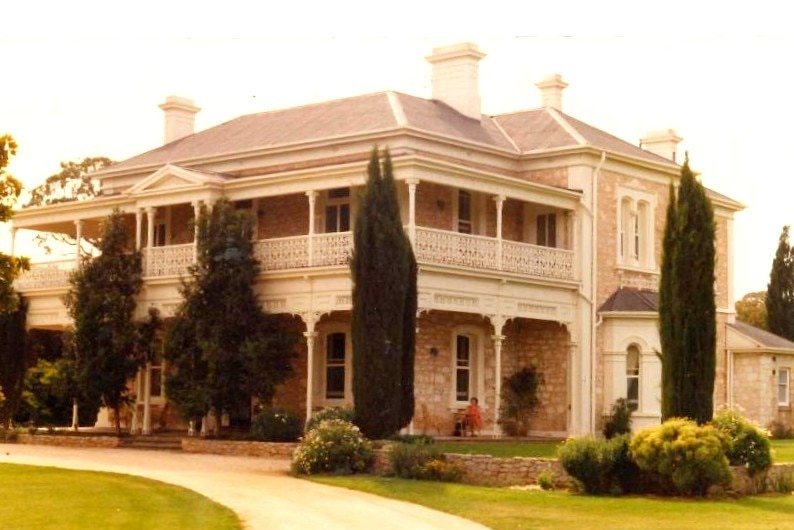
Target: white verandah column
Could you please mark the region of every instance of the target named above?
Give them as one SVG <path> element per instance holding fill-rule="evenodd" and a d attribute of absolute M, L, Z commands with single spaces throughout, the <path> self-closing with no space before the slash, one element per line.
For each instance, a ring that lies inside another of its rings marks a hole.
<path fill-rule="evenodd" d="M 488 317 L 491 322 L 494 329 L 494 333 L 491 337 L 494 344 L 494 354 L 495 358 L 494 365 L 495 376 L 494 387 L 494 414 L 493 437 L 499 437 L 501 434 L 501 429 L 499 425 L 500 418 L 501 396 L 502 370 L 502 362 L 501 357 L 502 345 L 505 337 L 502 333 L 506 320 L 502 315 L 489 315 Z"/>
<path fill-rule="evenodd" d="M 317 192 L 312 190 L 306 192 L 306 196 L 308 197 L 309 205 L 309 219 L 308 242 L 308 265 L 309 267 L 313 266 L 314 248 L 314 243 L 315 223 L 314 223 Z"/>
<path fill-rule="evenodd" d="M 154 225 L 156 209 L 153 207 L 146 207 L 147 227 L 146 266 L 146 275 L 151 275 L 152 261 L 152 251 L 154 236 Z"/>
<path fill-rule="evenodd" d="M 421 182 L 417 179 L 407 179 L 406 183 L 408 187 L 409 201 L 408 232 L 409 239 L 412 245 L 415 245 L 416 235 L 416 195 L 417 185 Z"/>
<path fill-rule="evenodd" d="M 300 314 L 301 319 L 303 320 L 306 326 L 306 330 L 303 334 L 306 340 L 307 350 L 306 398 L 305 400 L 306 408 L 306 414 L 305 421 L 308 422 L 312 417 L 313 399 L 314 351 L 315 342 L 317 335 L 315 329 L 316 323 L 319 319 L 320 313 L 309 311 Z"/>
<path fill-rule="evenodd" d="M 497 251 L 497 266 L 500 271 L 502 269 L 503 255 L 503 237 L 502 233 L 503 217 L 503 206 L 506 198 L 502 195 L 498 195 L 493 198 L 496 205 L 496 225 Z"/>
<path fill-rule="evenodd" d="M 136 208 L 135 213 L 135 249 L 140 251 L 142 242 L 142 211 L 140 208 Z"/>
<path fill-rule="evenodd" d="M 76 267 L 79 267 L 81 258 L 81 248 L 83 225 L 83 220 L 76 220 L 74 222 L 76 229 L 75 233 L 76 247 Z"/>
<path fill-rule="evenodd" d="M 151 370 L 152 366 L 151 362 L 147 362 L 145 368 L 143 376 L 144 378 L 144 400 L 143 421 L 142 434 L 147 435 L 151 435 Z"/>
<path fill-rule="evenodd" d="M 194 230 L 193 253 L 193 263 L 195 264 L 198 259 L 198 241 L 199 219 L 201 211 L 201 201 L 196 200 L 191 203 L 193 208 L 194 214 Z"/>
<path fill-rule="evenodd" d="M 14 227 L 13 226 L 10 230 L 10 255 L 11 257 L 15 257 L 15 241 L 18 230 L 18 228 Z"/>

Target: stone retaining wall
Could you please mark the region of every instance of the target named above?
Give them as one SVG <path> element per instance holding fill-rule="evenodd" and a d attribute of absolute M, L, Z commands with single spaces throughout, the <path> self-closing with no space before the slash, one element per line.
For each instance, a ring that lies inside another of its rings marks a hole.
<path fill-rule="evenodd" d="M 113 436 L 79 435 L 81 434 L 69 435 L 60 434 L 58 435 L 18 433 L 17 438 L 17 443 L 25 444 L 70 447 L 97 448 L 116 448 L 120 446 L 121 442 L 120 438 Z"/>
<path fill-rule="evenodd" d="M 555 487 L 566 487 L 570 485 L 570 477 L 566 474 L 558 460 L 547 458 L 533 458 L 525 457 L 499 458 L 486 455 L 475 455 L 446 453 L 447 461 L 460 467 L 463 471 L 461 482 L 474 485 L 493 486 L 504 487 L 518 485 L 535 485 L 539 476 L 544 473 L 550 473 L 554 476 Z M 386 475 L 391 472 L 387 449 L 377 450 L 373 470 L 373 474 Z"/>
<path fill-rule="evenodd" d="M 182 438 L 182 450 L 191 453 L 200 453 L 239 456 L 267 457 L 280 458 L 291 458 L 294 451 L 298 444 L 296 443 L 281 443 L 246 441 L 239 441 L 197 438 Z"/>

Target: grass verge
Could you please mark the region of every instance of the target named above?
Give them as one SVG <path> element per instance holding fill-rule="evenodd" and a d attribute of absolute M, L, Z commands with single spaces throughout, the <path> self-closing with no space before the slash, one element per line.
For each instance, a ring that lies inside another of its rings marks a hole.
<path fill-rule="evenodd" d="M 519 530 L 542 529 L 590 530 L 594 528 L 608 528 L 612 530 L 647 529 L 652 530 L 707 529 L 736 530 L 792 528 L 794 517 L 794 496 L 758 496 L 732 500 L 701 500 L 631 497 L 597 497 L 558 492 L 506 489 L 368 476 L 352 476 L 338 477 L 322 476 L 309 479 L 325 484 L 368 492 L 382 496 L 406 501 L 453 514 L 475 521 L 495 530 Z"/>
<path fill-rule="evenodd" d="M 0 524 L 4 530 L 33 529 L 37 530 L 106 529 L 126 529 L 169 530 L 189 528 L 199 528 L 209 530 L 238 530 L 243 527 L 233 511 L 187 489 L 143 478 L 111 473 L 65 470 L 57 468 L 10 464 L 0 464 Z"/>

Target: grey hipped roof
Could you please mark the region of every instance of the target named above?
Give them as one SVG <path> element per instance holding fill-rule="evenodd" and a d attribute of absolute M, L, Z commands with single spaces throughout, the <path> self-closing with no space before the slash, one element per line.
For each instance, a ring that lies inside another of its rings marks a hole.
<path fill-rule="evenodd" d="M 258 149 L 279 147 L 406 128 L 441 136 L 468 143 L 478 144 L 518 154 L 548 149 L 562 149 L 588 146 L 660 164 L 676 165 L 672 162 L 553 109 L 545 108 L 494 116 L 483 116 L 480 121 L 466 117 L 441 101 L 431 100 L 396 92 L 381 92 L 296 107 L 246 115 L 188 136 L 118 163 L 99 173 L 109 173 L 133 167 L 185 163 L 195 159 L 218 155 L 231 155 Z"/>
<path fill-rule="evenodd" d="M 740 333 L 746 336 L 765 347 L 780 349 L 794 350 L 794 342 L 788 340 L 770 332 L 737 320 L 737 321 L 728 325 Z"/>
<path fill-rule="evenodd" d="M 658 312 L 658 292 L 645 289 L 639 289 L 627 287 L 622 287 L 617 290 L 599 307 L 598 312 Z"/>

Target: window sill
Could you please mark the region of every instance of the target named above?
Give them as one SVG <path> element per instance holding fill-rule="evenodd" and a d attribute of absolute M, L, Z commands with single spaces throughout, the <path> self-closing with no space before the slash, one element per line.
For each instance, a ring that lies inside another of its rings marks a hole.
<path fill-rule="evenodd" d="M 618 272 L 624 271 L 626 272 L 641 273 L 657 275 L 660 275 L 660 269 L 653 267 L 647 267 L 636 265 L 617 264 L 615 268 Z"/>

